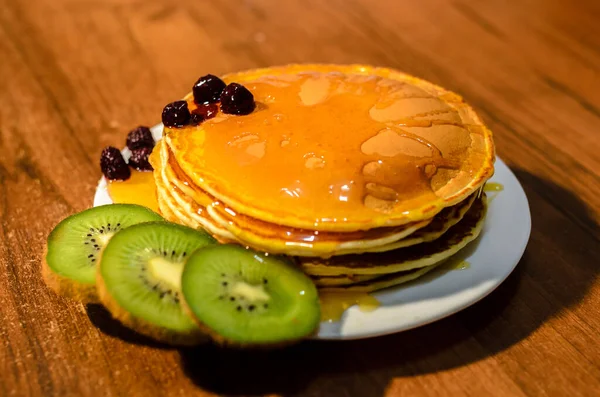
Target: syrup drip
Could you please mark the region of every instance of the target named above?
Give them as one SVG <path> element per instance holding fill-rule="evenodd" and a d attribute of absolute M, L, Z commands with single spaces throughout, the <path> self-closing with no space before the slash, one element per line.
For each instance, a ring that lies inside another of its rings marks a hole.
<path fill-rule="evenodd" d="M 458 257 L 453 257 L 449 258 L 446 262 L 441 265 L 441 268 L 447 270 L 465 270 L 470 268 L 471 264 L 467 261 L 462 258 L 457 256 Z"/>
<path fill-rule="evenodd" d="M 502 184 L 493 182 L 487 182 L 484 186 L 483 191 L 485 192 L 492 193 L 487 196 L 487 202 L 490 203 L 494 200 L 497 195 L 504 190 L 504 186 Z"/>
<path fill-rule="evenodd" d="M 459 260 L 461 261 L 456 261 L 452 262 L 447 265 L 446 264 L 446 269 L 451 270 L 465 270 L 470 268 L 471 266 L 470 262 L 469 262 L 465 260 Z"/>
<path fill-rule="evenodd" d="M 108 193 L 114 203 L 132 204 L 136 204 L 144 206 L 158 213 L 158 204 L 156 196 L 156 188 L 152 172 L 143 172 L 132 169 L 130 178 L 125 181 L 110 181 L 108 185 Z"/>
<path fill-rule="evenodd" d="M 369 312 L 374 310 L 380 306 L 381 304 L 376 298 L 369 294 L 364 292 L 320 292 L 321 308 L 321 320 L 325 322 L 335 322 L 340 320 L 344 312 L 349 308 L 355 305 L 363 312 Z"/>
<path fill-rule="evenodd" d="M 502 184 L 493 182 L 487 182 L 485 185 L 483 190 L 486 192 L 500 192 L 504 190 L 504 186 Z"/>

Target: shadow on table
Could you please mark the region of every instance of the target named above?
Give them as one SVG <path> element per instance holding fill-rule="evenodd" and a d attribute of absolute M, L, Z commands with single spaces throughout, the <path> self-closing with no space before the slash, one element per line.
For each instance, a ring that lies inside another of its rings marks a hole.
<path fill-rule="evenodd" d="M 88 317 L 93 325 L 100 329 L 104 333 L 113 337 L 118 338 L 128 343 L 147 346 L 159 349 L 172 349 L 172 347 L 154 340 L 150 338 L 140 334 L 133 330 L 124 326 L 117 320 L 113 318 L 109 311 L 99 304 L 86 304 L 86 310 Z"/>
<path fill-rule="evenodd" d="M 558 312 L 581 301 L 597 276 L 597 259 L 589 249 L 596 241 L 599 227 L 585 205 L 571 193 L 558 186 L 519 169 L 513 169 L 526 191 L 530 203 L 532 218 L 532 232 L 529 245 L 520 263 L 508 279 L 491 294 L 478 303 L 450 317 L 426 326 L 397 334 L 365 340 L 332 342 L 310 341 L 284 349 L 269 351 L 238 351 L 209 345 L 180 350 L 183 369 L 195 384 L 206 390 L 225 395 L 259 395 L 273 393 L 288 395 L 382 395 L 392 379 L 437 372 L 478 361 L 507 349 L 525 338 Z M 99 321 L 97 313 L 89 311 L 91 320 L 107 333 L 124 338 L 132 342 L 156 345 L 128 332 L 107 332 L 107 325 L 120 327 L 105 320 Z M 552 299 L 550 303 L 539 290 L 551 291 Z"/>

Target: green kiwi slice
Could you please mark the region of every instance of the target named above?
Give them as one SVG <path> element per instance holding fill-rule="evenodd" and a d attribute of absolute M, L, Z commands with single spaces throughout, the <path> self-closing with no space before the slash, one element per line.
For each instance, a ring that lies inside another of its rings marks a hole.
<path fill-rule="evenodd" d="M 196 344 L 206 338 L 192 319 L 183 311 L 180 294 L 181 278 L 185 262 L 196 249 L 215 244 L 214 239 L 204 232 L 167 222 L 151 222 L 132 226 L 120 232 L 113 237 L 103 251 L 97 275 L 97 287 L 100 300 L 117 320 L 140 333 L 169 344 L 186 345 Z"/>
<path fill-rule="evenodd" d="M 97 302 L 95 282 L 98 257 L 104 247 L 115 233 L 134 224 L 145 222 L 163 220 L 158 214 L 143 206 L 127 204 L 113 204 L 91 208 L 68 217 L 59 223 L 48 236 L 45 255 L 42 264 L 42 273 L 46 284 L 61 295 L 86 302 Z"/>
<path fill-rule="evenodd" d="M 278 258 L 259 253 L 236 245 L 218 245 L 199 250 L 190 257 L 182 274 L 182 291 L 186 307 L 204 330 L 218 342 L 239 346 L 282 345 L 303 339 L 313 334 L 318 328 L 320 321 L 320 306 L 317 289 L 311 280 L 296 267 Z"/>

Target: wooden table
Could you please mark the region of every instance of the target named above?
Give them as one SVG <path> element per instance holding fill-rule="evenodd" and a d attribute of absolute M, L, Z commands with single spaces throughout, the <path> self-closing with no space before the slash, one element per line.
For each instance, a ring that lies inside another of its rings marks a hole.
<path fill-rule="evenodd" d="M 128 0 L 0 0 L 0 396 L 202 396 L 209 395 L 396 396 L 431 395 L 600 396 L 600 232 L 600 3 L 596 1 L 541 0 L 301 1 L 253 0 L 204 1 Z M 61 218 L 90 206 L 99 171 L 98 159 L 102 146 L 123 144 L 126 132 L 139 124 L 156 124 L 164 104 L 185 94 L 199 75 L 292 62 L 368 63 L 399 68 L 461 93 L 478 111 L 494 132 L 499 156 L 506 160 L 523 184 L 530 201 L 533 223 L 530 245 L 515 272 L 491 296 L 452 317 L 409 332 L 368 340 L 336 343 L 308 342 L 286 350 L 258 353 L 230 352 L 211 347 L 177 350 L 153 344 L 117 324 L 103 309 L 64 300 L 45 288 L 40 276 L 40 257 L 47 234 Z"/>

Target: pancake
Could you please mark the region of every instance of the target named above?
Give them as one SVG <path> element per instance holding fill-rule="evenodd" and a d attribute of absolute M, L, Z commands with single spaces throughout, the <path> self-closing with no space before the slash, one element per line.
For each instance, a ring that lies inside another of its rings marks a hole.
<path fill-rule="evenodd" d="M 285 227 L 260 221 L 243 215 L 236 214 L 201 190 L 185 177 L 173 162 L 168 150 L 164 144 L 160 149 L 163 172 L 162 179 L 175 186 L 173 194 L 178 201 L 182 194 L 186 195 L 184 207 L 192 214 L 205 212 L 212 218 L 213 224 L 217 224 L 228 231 L 241 243 L 273 253 L 285 253 L 289 255 L 320 256 L 325 257 L 349 251 L 361 251 L 393 243 L 406 237 L 429 224 L 431 219 L 396 227 L 372 229 L 367 231 L 345 232 L 321 232 Z"/>
<path fill-rule="evenodd" d="M 481 187 L 493 175 L 495 153 L 491 133 L 467 104 L 457 95 L 432 84 L 393 70 L 357 65 L 291 65 L 250 71 L 224 76 L 224 81 L 241 83 L 253 93 L 257 109 L 248 115 L 234 116 L 222 112 L 198 125 L 164 129 L 163 138 L 151 155 L 160 213 L 168 220 L 207 231 L 221 242 L 233 243 L 287 258 L 302 269 L 321 290 L 370 292 L 408 282 L 424 275 L 464 248 L 480 234 L 486 213 L 486 200 Z M 190 93 L 186 98 L 191 111 L 197 107 Z"/>
<path fill-rule="evenodd" d="M 209 195 L 193 184 L 193 181 L 183 173 L 173 158 L 167 145 L 166 144 L 161 147 L 161 158 L 164 173 L 163 178 L 168 179 L 170 183 L 177 187 L 184 194 L 197 204 L 200 208 L 204 208 L 215 202 L 215 198 Z"/>
<path fill-rule="evenodd" d="M 456 206 L 444 209 L 427 227 L 420 230 L 409 237 L 391 245 L 394 248 L 385 249 L 390 246 L 379 247 L 380 251 L 371 251 L 374 252 L 382 252 L 394 250 L 434 240 L 438 238 L 459 221 L 469 209 L 476 198 L 475 194 Z M 345 286 L 359 283 L 360 282 L 374 279 L 380 277 L 380 275 L 362 274 L 341 274 L 339 275 L 330 275 L 326 276 L 320 275 L 313 275 L 312 279 L 318 287 L 339 286 Z"/>
<path fill-rule="evenodd" d="M 439 238 L 430 242 L 418 244 L 410 247 L 379 253 L 373 253 L 337 256 L 326 260 L 311 258 L 298 258 L 298 263 L 306 274 L 322 276 L 346 274 L 359 275 L 390 274 L 413 269 L 427 267 L 445 260 L 459 251 L 478 236 L 483 226 L 486 210 L 485 193 L 476 199 L 471 207 L 462 220 L 451 228 Z"/>
<path fill-rule="evenodd" d="M 425 267 L 403 271 L 386 275 L 345 286 L 326 286 L 320 287 L 320 291 L 343 292 L 373 292 L 392 287 L 412 281 L 426 274 L 446 261 L 441 261 L 441 262 Z"/>
<path fill-rule="evenodd" d="M 180 216 L 181 221 L 188 226 L 195 227 L 200 223 L 206 229 L 212 232 L 219 239 L 236 240 L 243 244 L 268 252 L 299 256 L 312 256 L 327 257 L 354 253 L 371 252 L 381 252 L 411 245 L 437 238 L 462 217 L 472 202 L 474 194 L 456 206 L 444 209 L 433 219 L 397 227 L 372 229 L 368 231 L 347 232 L 343 233 L 327 232 L 316 233 L 308 230 L 284 228 L 253 219 L 243 215 L 232 215 L 232 211 L 217 202 L 194 186 L 192 182 L 186 179 L 172 162 L 172 158 L 166 145 L 159 145 L 160 159 L 153 159 L 155 167 L 161 174 L 162 181 L 168 186 L 169 194 L 194 221 L 186 220 L 186 216 Z M 204 201 L 214 203 L 206 208 L 189 198 L 193 194 L 197 197 L 205 197 Z M 235 223 L 241 221 L 246 223 L 244 230 Z"/>
<path fill-rule="evenodd" d="M 178 218 L 177 218 L 166 204 L 162 198 L 162 197 L 158 196 L 157 199 L 158 206 L 160 214 L 168 221 L 170 222 L 177 223 L 181 223 Z"/>
<path fill-rule="evenodd" d="M 310 65 L 293 65 L 249 71 L 225 76 L 225 82 L 235 81 L 244 85 L 252 92 L 257 102 L 257 109 L 247 116 L 232 116 L 221 113 L 197 126 L 181 128 L 165 128 L 164 138 L 183 173 L 203 191 L 234 212 L 270 224 L 323 232 L 349 232 L 404 225 L 431 219 L 444 208 L 458 204 L 476 191 L 493 173 L 494 150 L 491 133 L 481 122 L 472 109 L 457 95 L 429 83 L 390 69 L 360 66 Z M 188 95 L 189 107 L 194 108 L 192 97 Z"/>
<path fill-rule="evenodd" d="M 234 241 L 234 236 L 229 233 L 212 222 L 210 218 L 201 209 L 195 208 L 190 199 L 180 193 L 179 188 L 170 184 L 171 180 L 165 175 L 165 157 L 161 156 L 157 161 L 156 157 L 152 158 L 154 171 L 157 194 L 159 201 L 159 208 L 161 212 L 166 211 L 174 222 L 198 229 L 203 229 L 209 232 L 219 241 L 225 243 Z M 160 153 L 165 147 L 159 142 L 156 147 L 155 151 Z"/>
<path fill-rule="evenodd" d="M 207 207 L 207 211 L 215 221 L 231 232 L 240 243 L 248 245 L 260 250 L 264 250 L 268 252 L 299 256 L 306 256 L 311 257 L 316 256 L 326 258 L 348 250 L 356 250 L 363 251 L 369 248 L 378 247 L 397 241 L 411 234 L 429 222 L 418 222 L 389 236 L 378 238 L 369 238 L 359 239 L 360 235 L 355 236 L 356 240 L 342 241 L 335 241 L 336 237 L 340 239 L 349 237 L 341 234 L 334 236 L 328 236 L 332 240 L 316 239 L 323 234 L 305 233 L 301 230 L 296 230 L 295 239 L 282 237 L 269 237 L 260 235 L 251 229 L 242 229 L 233 222 L 223 217 L 217 210 L 218 206 L 214 205 Z"/>
<path fill-rule="evenodd" d="M 330 287 L 347 286 L 374 279 L 382 276 L 378 275 L 363 275 L 341 274 L 343 275 L 331 276 L 311 276 L 311 278 L 317 287 L 321 288 L 324 287 Z"/>
<path fill-rule="evenodd" d="M 163 171 L 163 178 L 175 186 L 183 193 L 195 201 L 194 209 L 199 212 L 207 211 L 216 223 L 227 229 L 243 242 L 247 242 L 255 246 L 261 246 L 259 240 L 272 238 L 277 243 L 284 245 L 284 250 L 298 246 L 310 246 L 311 250 L 317 252 L 334 252 L 356 244 L 361 244 L 362 247 L 379 246 L 397 241 L 428 225 L 433 219 L 429 219 L 402 226 L 351 232 L 319 232 L 315 234 L 315 230 L 308 230 L 285 227 L 275 224 L 270 224 L 241 214 L 237 214 L 197 187 L 185 176 L 173 161 L 168 149 L 164 146 L 160 148 Z M 277 248 L 263 242 L 262 246 L 272 250 Z M 320 249 L 319 244 L 327 246 Z"/>
<path fill-rule="evenodd" d="M 337 255 L 345 255 L 384 252 L 395 250 L 427 242 L 433 241 L 441 236 L 461 220 L 470 208 L 478 194 L 473 194 L 462 202 L 452 207 L 446 208 L 436 215 L 428 226 L 418 230 L 407 237 L 396 242 L 378 247 L 366 249 L 357 248 L 338 251 Z"/>

